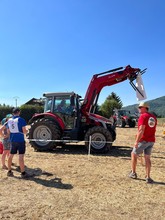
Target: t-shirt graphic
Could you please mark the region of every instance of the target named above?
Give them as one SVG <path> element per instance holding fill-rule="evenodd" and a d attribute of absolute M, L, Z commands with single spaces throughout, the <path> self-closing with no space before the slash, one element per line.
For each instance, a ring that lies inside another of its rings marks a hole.
<path fill-rule="evenodd" d="M 155 126 L 156 122 L 154 118 L 152 117 L 150 117 L 148 121 L 149 128 L 150 126 L 151 128 Z"/>
<path fill-rule="evenodd" d="M 11 133 L 19 133 L 18 124 L 18 118 L 14 118 L 16 119 L 9 119 L 8 123 L 9 129 Z"/>

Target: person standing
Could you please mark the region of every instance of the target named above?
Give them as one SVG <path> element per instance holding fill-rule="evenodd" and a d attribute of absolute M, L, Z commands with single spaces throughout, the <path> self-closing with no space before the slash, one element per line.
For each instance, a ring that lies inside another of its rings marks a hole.
<path fill-rule="evenodd" d="M 13 173 L 11 169 L 12 162 L 14 155 L 18 153 L 19 155 L 19 164 L 21 172 L 21 177 L 24 178 L 28 177 L 28 175 L 25 171 L 24 159 L 24 155 L 26 150 L 26 147 L 24 135 L 27 133 L 26 125 L 26 121 L 22 118 L 20 116 L 20 109 L 18 108 L 14 108 L 12 112 L 13 113 L 13 117 L 10 119 L 9 119 L 7 124 L 8 128 L 8 132 L 10 135 L 11 147 L 9 156 L 8 161 L 8 171 L 7 176 L 13 176 Z"/>
<path fill-rule="evenodd" d="M 3 150 L 1 161 L 2 161 L 2 169 L 3 169 L 7 170 L 8 168 L 5 163 L 6 159 L 7 156 L 8 158 L 10 151 L 11 144 L 10 141 L 9 134 L 8 134 L 6 125 L 8 120 L 12 117 L 12 114 L 7 114 L 5 118 L 1 121 L 2 127 L 0 129 L 0 135 L 2 136 Z"/>
<path fill-rule="evenodd" d="M 146 183 L 153 183 L 153 181 L 150 176 L 151 166 L 151 161 L 150 156 L 154 145 L 155 139 L 156 128 L 157 124 L 157 120 L 155 115 L 148 112 L 149 108 L 149 106 L 147 103 L 143 102 L 141 103 L 140 103 L 138 108 L 139 110 L 140 116 L 138 120 L 138 131 L 136 137 L 136 138 L 133 149 L 131 155 L 131 166 L 132 170 L 130 174 L 129 175 L 130 178 L 136 179 L 137 177 L 136 171 L 137 159 L 138 155 L 144 152 L 145 163 L 146 175 Z"/>

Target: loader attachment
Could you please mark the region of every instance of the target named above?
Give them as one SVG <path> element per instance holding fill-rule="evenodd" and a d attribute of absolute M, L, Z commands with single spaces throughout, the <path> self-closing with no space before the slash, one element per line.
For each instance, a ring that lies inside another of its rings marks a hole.
<path fill-rule="evenodd" d="M 146 72 L 146 69 L 148 68 L 143 69 L 145 70 L 139 71 L 139 72 L 136 76 L 135 78 L 131 79 L 130 80 L 130 84 L 136 92 L 137 100 L 139 101 L 143 100 L 147 98 L 146 93 L 144 87 L 143 81 L 141 75 Z M 133 82 L 136 78 L 136 84 L 133 83 L 135 82 Z"/>

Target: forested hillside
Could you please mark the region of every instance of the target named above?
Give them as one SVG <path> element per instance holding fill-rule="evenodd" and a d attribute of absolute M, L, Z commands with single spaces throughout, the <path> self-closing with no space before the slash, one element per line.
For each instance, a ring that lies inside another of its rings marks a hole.
<path fill-rule="evenodd" d="M 149 111 L 154 112 L 156 113 L 158 117 L 165 117 L 165 96 L 164 96 L 151 100 L 147 101 L 147 103 L 148 103 L 150 107 Z M 123 109 L 129 110 L 132 112 L 130 113 L 138 112 L 138 108 L 137 110 L 138 104 L 133 104 L 135 105 L 131 105 L 123 107 Z"/>

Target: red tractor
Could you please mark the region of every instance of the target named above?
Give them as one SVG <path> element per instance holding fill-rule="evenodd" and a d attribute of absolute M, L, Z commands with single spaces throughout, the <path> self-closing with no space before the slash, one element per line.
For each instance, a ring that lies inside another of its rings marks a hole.
<path fill-rule="evenodd" d="M 113 120 L 105 118 L 99 115 L 95 114 L 95 112 L 99 95 L 103 87 L 113 85 L 124 81 L 128 79 L 135 90 L 138 90 L 133 82 L 137 77 L 139 73 L 141 74 L 145 72 L 145 70 L 142 71 L 138 68 L 133 68 L 129 65 L 124 68 L 122 67 L 114 69 L 101 73 L 93 75 L 84 99 L 81 99 L 81 96 L 73 92 L 63 93 L 47 93 L 42 95 L 45 97 L 45 104 L 44 113 L 36 114 L 30 119 L 29 124 L 31 125 L 27 136 L 32 147 L 37 151 L 50 150 L 58 146 L 66 143 L 84 141 L 87 148 L 88 149 L 90 143 L 91 152 L 100 153 L 104 153 L 108 151 L 111 147 L 113 142 L 116 138 L 116 134 L 115 127 L 113 123 Z M 140 91 L 137 92 L 141 93 Z"/>
<path fill-rule="evenodd" d="M 129 126 L 130 128 L 134 128 L 136 125 L 137 117 L 134 113 L 134 115 L 130 113 L 131 112 L 123 109 L 116 109 L 115 108 L 113 117 L 114 119 L 114 124 L 119 127 L 122 128 L 126 127 L 124 126 Z"/>

